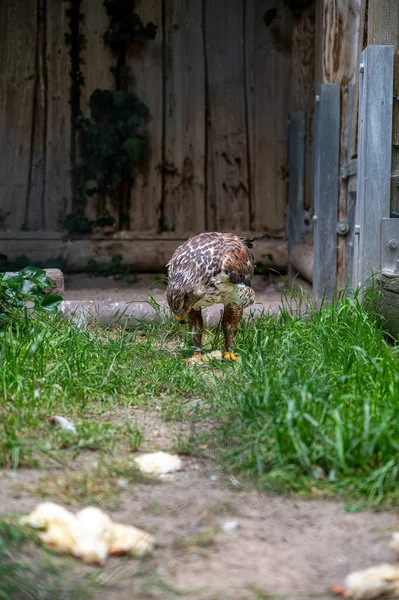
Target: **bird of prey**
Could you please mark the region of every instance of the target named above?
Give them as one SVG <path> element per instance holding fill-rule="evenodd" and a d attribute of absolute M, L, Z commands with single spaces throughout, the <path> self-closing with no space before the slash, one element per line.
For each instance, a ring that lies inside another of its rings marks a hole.
<path fill-rule="evenodd" d="M 208 232 L 194 236 L 177 248 L 167 266 L 168 274 L 167 301 L 172 312 L 180 322 L 185 322 L 186 317 L 193 337 L 194 352 L 193 361 L 198 362 L 202 359 L 201 346 L 203 327 L 201 308 L 219 303 L 224 305 L 222 324 L 225 342 L 224 360 L 239 361 L 232 348 L 233 340 L 243 313 L 243 309 L 255 301 L 255 293 L 251 286 L 251 280 L 254 273 L 254 258 L 249 249 L 253 247 L 253 239 L 241 238 L 231 233 Z"/>

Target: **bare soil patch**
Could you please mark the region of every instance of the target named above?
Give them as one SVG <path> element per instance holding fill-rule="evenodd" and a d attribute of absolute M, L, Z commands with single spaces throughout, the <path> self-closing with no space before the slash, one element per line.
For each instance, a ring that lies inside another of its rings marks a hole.
<path fill-rule="evenodd" d="M 113 520 L 135 525 L 155 534 L 157 538 L 157 547 L 153 556 L 140 565 L 136 560 L 109 559 L 105 571 L 113 582 L 115 569 L 119 570 L 120 582 L 106 588 L 102 597 L 112 600 L 132 600 L 136 598 L 193 598 L 198 600 L 219 599 L 256 599 L 271 594 L 282 594 L 290 600 L 303 592 L 304 597 L 323 598 L 330 584 L 340 583 L 349 571 L 385 561 L 394 562 L 397 556 L 389 546 L 389 535 L 398 522 L 394 513 L 365 511 L 354 513 L 346 512 L 343 502 L 280 497 L 260 492 L 222 471 L 213 460 L 184 456 L 185 471 L 162 477 L 159 482 L 152 485 L 133 483 L 121 492 L 121 509 L 111 512 Z M 29 512 L 40 500 L 27 490 L 46 473 L 42 470 L 0 471 L 0 515 Z M 129 418 L 143 429 L 145 437 L 143 450 L 170 448 L 177 436 L 187 434 L 191 425 L 164 422 L 156 412 L 146 412 L 140 409 L 131 411 Z M 97 452 L 85 452 L 74 464 L 86 468 L 100 459 Z M 222 526 L 229 521 L 238 521 L 238 528 L 232 533 L 225 533 Z M 54 468 L 49 473 L 61 474 L 64 469 Z M 171 589 L 179 590 L 181 594 L 176 595 Z M 82 565 L 82 573 L 89 569 Z"/>

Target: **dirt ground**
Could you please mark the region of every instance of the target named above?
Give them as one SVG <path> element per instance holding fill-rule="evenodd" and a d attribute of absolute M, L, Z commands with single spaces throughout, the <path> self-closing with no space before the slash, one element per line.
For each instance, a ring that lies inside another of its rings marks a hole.
<path fill-rule="evenodd" d="M 389 534 L 397 527 L 397 516 L 393 513 L 364 511 L 346 512 L 344 502 L 280 497 L 260 492 L 224 472 L 212 460 L 184 457 L 185 470 L 162 478 L 158 485 L 133 484 L 122 492 L 121 510 L 112 513 L 113 519 L 140 527 L 157 535 L 157 549 L 147 566 L 163 582 L 180 590 L 180 598 L 203 600 L 243 600 L 267 598 L 267 594 L 283 595 L 286 600 L 297 598 L 325 598 L 329 585 L 341 583 L 349 571 L 383 562 L 394 562 L 397 556 L 389 546 Z M 66 298 L 71 299 L 141 299 L 156 277 L 144 276 L 134 285 L 80 275 L 66 279 Z M 28 512 L 38 501 L 25 488 L 44 474 L 34 470 L 0 471 L 0 514 Z M 170 448 L 176 435 L 187 433 L 190 423 L 177 424 L 163 421 L 158 412 L 132 408 L 127 418 L 144 430 L 145 440 L 142 450 Z M 106 591 L 103 597 L 112 600 L 132 600 L 136 598 L 170 598 L 166 589 L 150 592 L 133 590 L 132 582 L 122 582 Z M 267 281 L 259 279 L 256 283 L 259 292 L 275 302 L 276 292 Z M 138 561 L 121 562 L 125 574 L 134 573 L 138 568 Z M 164 288 L 155 283 L 151 295 L 162 300 Z M 223 532 L 224 523 L 237 520 L 237 528 L 230 533 Z M 96 460 L 96 453 L 87 453 L 82 458 L 86 463 Z M 107 569 L 116 569 L 121 559 L 112 558 Z"/>
<path fill-rule="evenodd" d="M 65 275 L 65 300 L 79 300 L 138 301 L 145 301 L 150 294 L 158 302 L 164 301 L 166 288 L 163 274 L 137 274 L 137 280 L 132 281 L 116 280 L 112 277 L 98 277 L 88 274 L 80 274 Z M 276 276 L 267 277 L 258 275 L 254 277 L 253 284 L 258 302 L 279 302 L 281 298 L 281 289 L 284 285 L 284 281 Z"/>
<path fill-rule="evenodd" d="M 129 581 L 129 577 L 139 570 L 139 561 L 114 558 L 107 560 L 106 574 L 120 568 L 121 582 L 107 589 L 102 597 L 112 600 L 133 600 L 143 598 L 164 598 L 175 597 L 199 600 L 245 600 L 266 598 L 268 594 L 282 595 L 287 600 L 302 598 L 325 598 L 329 585 L 341 583 L 349 571 L 383 562 L 395 562 L 396 554 L 389 546 L 389 536 L 397 524 L 397 516 L 392 513 L 363 511 L 354 513 L 346 512 L 343 503 L 320 500 L 308 501 L 262 493 L 224 472 L 212 460 L 183 456 L 185 471 L 163 476 L 158 485 L 133 484 L 121 494 L 121 510 L 111 512 L 113 519 L 140 527 L 156 535 L 157 547 L 145 569 L 162 582 L 181 591 L 177 597 L 157 587 L 150 592 L 136 590 L 140 580 Z M 25 489 L 44 475 L 42 471 L 32 470 L 0 471 L 0 515 L 12 512 L 25 513 L 34 508 L 39 500 Z M 131 409 L 129 419 L 143 428 L 146 441 L 141 450 L 164 449 L 170 447 L 176 436 L 187 431 L 189 424 L 165 423 L 154 410 L 146 414 L 142 409 Z M 86 467 L 98 458 L 95 453 L 86 453 L 79 458 Z M 237 527 L 231 534 L 223 531 L 224 523 L 237 521 Z M 61 473 L 60 469 L 54 468 L 54 474 Z"/>

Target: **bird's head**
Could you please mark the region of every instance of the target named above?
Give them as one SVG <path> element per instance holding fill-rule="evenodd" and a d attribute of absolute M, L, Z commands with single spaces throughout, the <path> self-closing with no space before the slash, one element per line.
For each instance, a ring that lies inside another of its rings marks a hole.
<path fill-rule="evenodd" d="M 195 294 L 187 289 L 183 282 L 177 278 L 169 281 L 166 296 L 168 304 L 177 321 L 184 323 L 194 304 L 196 303 L 197 299 Z"/>

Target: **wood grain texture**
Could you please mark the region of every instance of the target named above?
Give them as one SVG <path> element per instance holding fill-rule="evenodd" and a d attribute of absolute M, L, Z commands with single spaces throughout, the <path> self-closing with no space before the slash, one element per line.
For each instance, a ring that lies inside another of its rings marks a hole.
<path fill-rule="evenodd" d="M 290 261 L 292 266 L 293 276 L 299 274 L 305 278 L 308 282 L 312 283 L 313 281 L 314 255 L 314 251 L 312 246 L 308 244 L 299 244 L 295 246 L 290 254 Z"/>
<path fill-rule="evenodd" d="M 131 67 L 134 80 L 133 90 L 143 102 L 148 106 L 150 114 L 148 121 L 143 129 L 143 133 L 149 141 L 149 151 L 142 163 L 134 169 L 130 201 L 130 230 L 135 231 L 157 232 L 161 214 L 162 192 L 163 130 L 164 113 L 163 108 L 163 38 L 162 15 L 162 0 L 138 0 L 135 5 L 135 10 L 145 24 L 152 21 L 158 28 L 155 40 L 137 42 L 127 56 L 127 64 Z"/>
<path fill-rule="evenodd" d="M 266 11 L 275 5 L 274 0 L 258 0 L 245 3 L 245 78 L 247 102 L 247 121 L 249 145 L 248 170 L 250 181 L 250 193 L 251 225 L 255 231 L 263 232 L 275 236 L 285 236 L 285 202 L 287 187 L 287 130 L 291 64 L 292 20 L 289 10 L 282 11 L 270 27 L 266 27 L 263 18 Z M 267 157 L 266 163 L 261 157 Z M 237 80 L 236 85 L 241 85 Z"/>
<path fill-rule="evenodd" d="M 303 111 L 305 115 L 305 160 L 304 183 L 304 208 L 309 209 L 312 203 L 311 192 L 311 158 L 312 145 L 311 122 L 314 106 L 314 82 L 315 60 L 315 4 L 312 3 L 302 11 L 300 16 L 293 20 L 292 41 L 292 51 L 291 86 L 289 107 L 290 111 Z"/>
<path fill-rule="evenodd" d="M 202 3 L 198 1 L 190 2 L 183 0 L 168 0 L 165 4 L 165 74 L 165 104 L 164 175 L 164 197 L 162 218 L 166 230 L 177 232 L 195 226 L 201 230 L 205 229 L 205 63 L 202 24 Z"/>
<path fill-rule="evenodd" d="M 2 59 L 2 67 L 0 71 L 0 196 L 1 200 L 0 213 L 0 230 L 19 230 L 25 225 L 27 199 L 31 176 L 32 146 L 32 139 L 34 135 L 33 120 L 35 91 L 37 84 L 36 59 L 36 51 L 38 40 L 38 25 L 37 2 L 22 0 L 18 2 L 11 0 L 3 0 L 0 4 L 0 55 Z"/>
<path fill-rule="evenodd" d="M 360 235 L 356 235 L 354 254 L 354 285 L 365 284 L 373 273 L 379 272 L 381 268 L 381 250 L 382 244 L 381 219 L 389 217 L 390 207 L 390 180 L 392 153 L 392 96 L 393 50 L 392 46 L 368 46 L 361 56 L 361 61 L 365 66 L 360 78 L 359 111 L 358 166 L 356 204 L 356 223 L 360 228 Z"/>
<path fill-rule="evenodd" d="M 103 35 L 108 25 L 108 18 L 102 1 L 82 0 L 80 9 L 84 17 L 81 30 L 85 40 L 84 49 L 82 53 L 83 62 L 81 68 L 84 79 L 84 84 L 81 89 L 81 98 L 80 103 L 82 112 L 86 116 L 90 116 L 89 102 L 92 92 L 96 89 L 113 89 L 115 85 L 115 80 L 109 69 L 116 64 L 116 58 L 110 50 L 104 44 Z M 116 223 L 115 229 L 119 228 L 119 208 L 113 205 L 110 199 L 99 195 L 96 195 L 86 199 L 85 208 L 85 214 L 89 220 L 93 220 L 104 214 L 108 214 L 114 218 Z"/>
<path fill-rule="evenodd" d="M 68 19 L 65 13 L 67 4 L 54 0 L 47 0 L 46 15 L 46 46 L 45 50 L 47 87 L 46 161 L 44 195 L 44 210 L 45 226 L 47 230 L 60 230 L 66 214 L 70 214 L 72 209 L 71 164 L 71 119 L 70 92 L 70 64 L 69 49 L 64 40 L 64 35 L 68 30 Z"/>
<path fill-rule="evenodd" d="M 305 210 L 304 205 L 305 181 L 305 160 L 306 154 L 305 150 L 306 130 L 306 114 L 302 111 L 296 111 L 289 114 L 288 142 L 288 167 L 289 171 L 288 192 L 287 221 L 287 235 L 290 250 L 302 241 L 302 237 L 312 232 L 312 224 L 309 212 Z"/>
<path fill-rule="evenodd" d="M 377 45 L 382 44 L 394 45 L 394 94 L 399 96 L 399 4 L 398 0 L 369 0 L 368 13 L 368 43 Z M 399 181 L 399 150 L 394 148 L 392 154 L 391 185 L 391 210 L 395 211 L 399 211 L 399 188 L 397 184 Z M 393 143 L 399 142 L 399 102 L 395 101 L 393 108 L 393 118 L 392 139 Z"/>
<path fill-rule="evenodd" d="M 18 237 L 14 235 L 5 239 L 0 236 L 0 253 L 7 254 L 10 260 L 14 260 L 21 252 L 22 243 L 24 253 L 31 262 L 44 264 L 48 260 L 58 256 L 65 261 L 64 272 L 84 271 L 87 267 L 88 259 L 94 259 L 100 263 L 109 263 L 113 255 L 122 254 L 124 264 L 131 264 L 136 271 L 147 272 L 159 272 L 164 270 L 166 264 L 170 259 L 175 249 L 186 240 L 182 238 L 169 239 L 160 237 L 150 236 L 146 239 L 129 232 L 123 232 L 117 237 L 85 238 L 77 239 L 70 243 L 64 241 L 62 234 L 53 233 L 51 237 L 35 236 L 20 235 L 27 232 L 17 232 Z M 262 262 L 265 266 L 286 271 L 288 263 L 288 251 L 287 242 L 283 240 L 265 240 L 257 240 L 252 252 L 256 261 Z M 128 233 L 129 237 L 121 235 Z"/>
<path fill-rule="evenodd" d="M 349 154 L 350 158 L 357 158 L 358 127 L 358 113 L 359 91 L 359 69 L 360 55 L 366 46 L 367 44 L 367 33 L 366 10 L 368 7 L 368 0 L 361 0 L 359 23 L 359 27 L 358 44 L 356 66 L 353 112 L 351 123 L 351 130 L 350 137 L 351 141 Z"/>
<path fill-rule="evenodd" d="M 323 84 L 318 89 L 319 102 L 317 104 L 315 119 L 316 123 L 315 132 L 315 181 L 314 185 L 315 201 L 314 256 L 314 269 L 313 284 L 314 292 L 320 296 L 325 293 L 328 299 L 332 298 L 336 282 L 337 252 L 337 236 L 336 229 L 338 206 L 339 153 L 340 113 L 340 87 L 336 84 Z"/>
<path fill-rule="evenodd" d="M 250 229 L 251 219 L 248 161 L 247 117 L 245 91 L 244 30 L 244 5 L 242 0 L 205 0 L 205 42 L 206 52 L 208 117 L 207 128 L 207 230 L 234 231 L 241 229 Z"/>
<path fill-rule="evenodd" d="M 383 317 L 384 321 L 384 330 L 388 331 L 394 338 L 399 338 L 399 278 L 397 277 L 392 278 L 381 276 L 377 282 L 378 300 L 377 313 Z"/>
<path fill-rule="evenodd" d="M 45 11 L 46 5 L 45 0 L 37 0 L 37 32 L 35 58 L 35 83 L 33 104 L 32 125 L 30 171 L 27 193 L 25 218 L 24 227 L 30 230 L 45 229 L 45 217 L 44 213 L 45 193 L 46 147 L 47 119 L 47 102 L 48 98 L 47 81 L 47 67 L 45 55 L 46 49 L 46 24 L 47 16 Z"/>
<path fill-rule="evenodd" d="M 319 73 L 320 83 L 332 83 L 340 85 L 341 93 L 340 146 L 340 167 L 347 163 L 349 158 L 348 137 L 349 85 L 356 82 L 358 58 L 359 36 L 363 36 L 363 31 L 360 32 L 361 0 L 323 0 L 320 4 L 318 10 L 322 10 L 322 20 L 321 63 Z M 341 289 L 346 285 L 346 240 L 341 235 L 338 239 L 337 256 L 337 286 Z M 339 178 L 339 195 L 337 220 L 347 220 L 347 190 L 348 182 Z"/>

